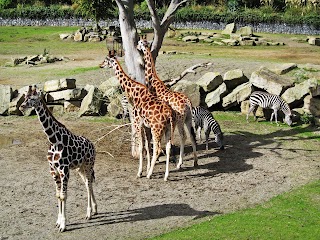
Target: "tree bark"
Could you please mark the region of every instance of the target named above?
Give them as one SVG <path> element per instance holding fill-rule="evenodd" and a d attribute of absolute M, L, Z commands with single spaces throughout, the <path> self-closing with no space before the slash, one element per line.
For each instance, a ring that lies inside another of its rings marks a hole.
<path fill-rule="evenodd" d="M 132 79 L 145 84 L 144 75 L 143 58 L 140 52 L 136 48 L 139 38 L 134 20 L 133 5 L 133 1 L 127 0 L 116 0 L 117 5 L 119 9 L 119 20 L 122 39 L 123 46 L 125 54 L 124 57 L 126 66 L 128 70 L 128 74 Z"/>

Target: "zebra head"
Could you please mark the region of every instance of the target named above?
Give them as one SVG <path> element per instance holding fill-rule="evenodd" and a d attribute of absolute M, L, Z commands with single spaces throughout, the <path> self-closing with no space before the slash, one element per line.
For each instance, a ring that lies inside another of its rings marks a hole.
<path fill-rule="evenodd" d="M 282 120 L 290 126 L 292 125 L 292 114 L 291 113 L 289 114 L 285 114 L 285 118 Z"/>
<path fill-rule="evenodd" d="M 220 150 L 223 150 L 224 149 L 223 140 L 224 137 L 222 132 L 219 132 L 221 133 L 215 135 L 215 141 L 218 145 Z"/>

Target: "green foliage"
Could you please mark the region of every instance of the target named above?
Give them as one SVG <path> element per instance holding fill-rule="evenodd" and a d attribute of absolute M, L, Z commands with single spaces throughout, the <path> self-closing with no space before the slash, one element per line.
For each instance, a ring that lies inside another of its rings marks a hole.
<path fill-rule="evenodd" d="M 87 0 L 74 0 L 74 3 L 76 3 L 78 7 L 76 10 L 79 14 L 88 18 L 94 19 L 97 22 L 102 19 L 107 19 L 111 17 L 113 17 L 114 9 L 113 1 L 111 0 L 93 0 L 95 1 Z"/>
<path fill-rule="evenodd" d="M 311 114 L 304 113 L 304 114 L 300 116 L 300 121 L 305 124 L 313 124 L 315 120 L 313 115 Z"/>
<path fill-rule="evenodd" d="M 320 182 L 319 180 L 288 193 L 283 194 L 274 198 L 268 202 L 254 208 L 248 209 L 225 215 L 215 217 L 205 222 L 194 225 L 188 228 L 181 229 L 152 239 L 191 239 L 195 240 L 199 239 L 203 240 L 208 239 L 269 239 L 318 239 L 320 235 L 319 222 L 320 224 L 320 217 L 319 213 L 320 205 L 319 199 L 320 195 Z"/>
<path fill-rule="evenodd" d="M 9 7 L 12 6 L 12 0 L 0 0 L 0 9 L 4 9 Z"/>
<path fill-rule="evenodd" d="M 66 18 L 70 18 L 75 15 L 74 14 L 73 10 L 70 8 L 63 8 L 59 5 L 52 5 L 48 7 L 40 6 L 28 6 L 16 8 L 5 9 L 0 11 L 0 17 L 5 18 L 21 18 L 40 19 L 47 19 Z"/>

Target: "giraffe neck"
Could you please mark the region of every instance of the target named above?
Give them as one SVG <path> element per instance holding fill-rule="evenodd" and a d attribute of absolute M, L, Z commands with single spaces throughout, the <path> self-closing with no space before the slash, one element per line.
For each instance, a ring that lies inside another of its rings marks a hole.
<path fill-rule="evenodd" d="M 51 144 L 55 144 L 62 141 L 61 137 L 61 133 L 66 131 L 69 132 L 64 125 L 57 121 L 52 114 L 43 101 L 44 100 L 39 100 L 39 103 L 37 107 L 35 107 L 35 110 L 38 116 L 38 118 L 48 139 Z"/>
<path fill-rule="evenodd" d="M 148 47 L 145 47 L 144 50 L 145 70 L 145 77 L 147 86 L 155 91 L 157 96 L 161 96 L 162 95 L 168 91 L 168 87 L 165 85 L 163 81 L 161 81 L 157 75 L 154 62 L 151 51 L 150 50 Z"/>
<path fill-rule="evenodd" d="M 133 80 L 125 73 L 116 58 L 113 64 L 113 67 L 115 71 L 115 74 L 119 80 L 120 84 L 122 88 L 126 93 L 126 94 L 130 101 L 132 101 L 134 105 L 138 105 L 141 104 L 141 96 L 143 96 L 148 91 L 145 85 L 142 84 Z"/>

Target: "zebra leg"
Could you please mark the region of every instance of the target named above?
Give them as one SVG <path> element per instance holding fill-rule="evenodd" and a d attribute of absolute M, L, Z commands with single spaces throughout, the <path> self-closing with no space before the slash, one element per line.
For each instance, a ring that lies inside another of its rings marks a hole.
<path fill-rule="evenodd" d="M 254 116 L 254 120 L 256 120 L 255 112 L 257 111 L 254 111 L 256 107 L 257 106 L 251 105 L 250 106 L 246 117 L 246 121 L 249 122 L 249 114 L 253 111 Z"/>
<path fill-rule="evenodd" d="M 194 157 L 194 167 L 197 167 L 198 165 L 198 160 L 196 151 L 196 135 L 194 129 L 192 125 L 192 117 L 191 112 L 187 112 L 189 113 L 186 116 L 185 123 L 187 127 L 190 137 L 193 151 Z"/>
<path fill-rule="evenodd" d="M 206 151 L 208 151 L 208 140 L 209 138 L 210 130 L 206 130 L 205 132 L 206 144 Z"/>
<path fill-rule="evenodd" d="M 201 131 L 201 127 L 200 126 L 196 126 L 195 128 L 197 131 L 199 142 L 202 142 Z"/>
<path fill-rule="evenodd" d="M 274 110 L 275 121 L 277 125 L 279 125 L 277 121 L 277 110 Z"/>

